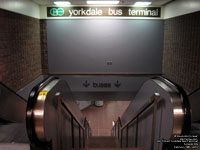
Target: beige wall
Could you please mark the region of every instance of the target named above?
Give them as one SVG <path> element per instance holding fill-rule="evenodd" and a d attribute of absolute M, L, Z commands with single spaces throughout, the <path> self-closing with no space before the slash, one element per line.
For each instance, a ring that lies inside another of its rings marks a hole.
<path fill-rule="evenodd" d="M 200 11 L 200 0 L 176 0 L 168 4 L 164 7 L 164 19 L 172 18 L 178 16 L 185 15 L 183 14 L 188 14 L 193 12 Z"/>
<path fill-rule="evenodd" d="M 0 8 L 14 12 L 25 15 L 36 18 L 38 18 L 39 20 L 40 16 L 40 7 L 39 5 L 35 3 L 30 0 L 0 0 Z"/>

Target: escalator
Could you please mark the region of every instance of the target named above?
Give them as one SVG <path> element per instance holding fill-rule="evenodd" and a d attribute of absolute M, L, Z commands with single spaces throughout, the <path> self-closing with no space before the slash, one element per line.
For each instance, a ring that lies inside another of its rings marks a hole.
<path fill-rule="evenodd" d="M 25 124 L 26 118 L 26 111 L 27 101 L 10 89 L 4 85 L 5 84 L 0 83 L 0 149 L 2 150 L 13 149 L 18 150 L 25 149 L 29 148 L 29 141 L 28 136 L 26 130 L 26 122 Z"/>
<path fill-rule="evenodd" d="M 87 120 L 82 114 L 67 83 L 63 80 L 53 77 L 49 77 L 34 87 L 31 92 L 27 102 L 22 98 L 3 86 L 1 86 L 0 114 L 0 129 L 2 128 L 2 132 L 0 132 L 0 138 L 3 132 L 5 132 L 12 137 L 12 133 L 9 126 L 13 124 L 22 125 L 13 129 L 18 132 L 19 138 L 22 134 L 24 137 L 19 140 L 14 138 L 11 140 L 0 139 L 0 150 L 6 149 L 10 149 L 14 146 L 13 150 L 18 148 L 22 150 L 70 150 L 74 149 L 97 150 L 101 149 L 132 150 L 172 150 L 177 144 L 181 150 L 182 143 L 170 143 L 161 141 L 163 140 L 176 140 L 176 135 L 181 135 L 198 134 L 193 127 L 193 123 L 199 123 L 197 119 L 193 120 L 195 114 L 199 112 L 198 108 L 192 110 L 193 104 L 190 108 L 190 100 L 191 96 L 187 96 L 183 89 L 177 85 L 166 79 L 161 77 L 156 77 L 145 82 L 122 116 L 115 121 L 115 124 L 112 129 L 112 133 L 110 137 L 95 137 L 91 136 L 91 129 Z M 2 95 L 3 87 L 7 94 L 8 95 L 12 95 L 19 100 L 11 101 L 15 98 L 8 97 L 4 94 Z M 3 127 L 9 128 L 7 131 L 3 129 Z M 9 103 L 5 102 L 6 106 L 4 104 L 5 99 Z"/>

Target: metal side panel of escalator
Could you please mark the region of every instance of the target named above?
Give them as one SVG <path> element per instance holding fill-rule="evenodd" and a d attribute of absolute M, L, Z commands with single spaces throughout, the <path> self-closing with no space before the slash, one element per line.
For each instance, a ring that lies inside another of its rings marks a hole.
<path fill-rule="evenodd" d="M 145 147 L 149 150 L 164 150 L 162 149 L 170 150 L 174 148 L 174 145 L 178 145 L 180 144 L 175 142 L 173 143 L 167 141 L 175 139 L 175 135 L 185 135 L 189 134 L 191 124 L 191 120 L 190 107 L 188 97 L 185 92 L 181 87 L 170 81 L 162 77 L 157 77 L 149 80 L 145 82 L 139 91 L 134 99 L 130 104 L 124 113 L 115 123 L 115 125 L 112 130 L 112 135 L 116 136 L 120 139 L 121 143 L 121 147 Z"/>
<path fill-rule="evenodd" d="M 88 123 L 86 119 L 82 114 L 74 98 L 66 81 L 53 77 L 52 77 L 47 80 L 41 84 L 34 87 L 30 94 L 27 105 L 26 120 L 28 135 L 30 140 L 31 150 L 46 150 L 44 149 L 53 150 L 66 150 L 82 148 L 85 146 L 85 140 L 90 134 L 90 128 Z"/>

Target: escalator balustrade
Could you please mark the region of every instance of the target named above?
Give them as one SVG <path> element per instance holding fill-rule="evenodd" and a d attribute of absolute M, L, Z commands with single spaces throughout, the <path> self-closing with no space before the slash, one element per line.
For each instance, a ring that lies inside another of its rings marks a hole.
<path fill-rule="evenodd" d="M 160 77 L 156 77 L 145 82 L 139 91 L 134 99 L 130 104 L 122 116 L 118 118 L 112 130 L 112 136 L 116 136 L 121 142 L 121 147 L 145 147 L 149 150 L 158 150 L 167 149 L 169 150 L 174 148 L 174 145 L 180 145 L 177 143 L 165 143 L 159 141 L 166 140 L 173 140 L 175 135 L 188 135 L 190 131 L 191 120 L 190 107 L 188 98 L 185 92 L 182 88 L 170 81 L 164 78 Z"/>

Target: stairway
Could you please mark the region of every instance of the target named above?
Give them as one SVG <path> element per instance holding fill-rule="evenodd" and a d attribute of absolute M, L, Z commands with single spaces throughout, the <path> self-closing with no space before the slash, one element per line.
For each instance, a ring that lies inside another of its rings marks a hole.
<path fill-rule="evenodd" d="M 90 136 L 92 137 L 88 137 L 90 138 L 86 140 L 86 146 L 85 150 L 147 150 L 144 148 L 120 148 L 120 144 L 119 140 L 115 137 L 109 136 Z"/>

